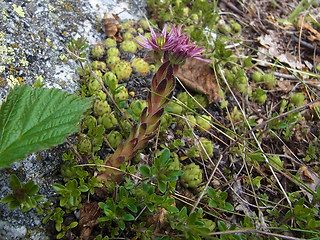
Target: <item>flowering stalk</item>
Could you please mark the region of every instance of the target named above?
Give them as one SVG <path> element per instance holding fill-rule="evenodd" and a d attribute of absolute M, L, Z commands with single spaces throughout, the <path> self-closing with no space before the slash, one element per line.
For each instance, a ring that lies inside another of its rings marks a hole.
<path fill-rule="evenodd" d="M 156 130 L 160 125 L 160 119 L 163 114 L 165 106 L 166 106 L 172 96 L 175 85 L 175 80 L 173 76 L 173 67 L 167 62 L 162 65 L 154 76 L 152 80 L 151 92 L 149 92 L 147 99 L 147 106 L 142 112 L 140 122 L 139 124 L 133 127 L 129 136 L 126 140 L 119 145 L 113 155 L 106 159 L 106 164 L 115 167 L 119 167 L 122 163 L 130 161 L 136 154 L 140 150 L 146 147 L 148 143 L 155 135 Z M 111 176 L 115 177 L 121 173 L 110 169 L 108 169 L 99 176 L 100 179 L 110 179 Z"/>
<path fill-rule="evenodd" d="M 137 41 L 138 44 L 152 51 L 154 56 L 158 56 L 154 59 L 162 63 L 162 64 L 152 79 L 151 88 L 147 98 L 147 106 L 143 111 L 141 115 L 140 123 L 132 128 L 132 130 L 128 138 L 120 144 L 114 154 L 106 159 L 106 164 L 113 167 L 118 168 L 123 162 L 128 162 L 136 155 L 138 151 L 146 147 L 148 143 L 155 135 L 156 130 L 160 125 L 160 119 L 164 112 L 164 109 L 172 96 L 175 85 L 175 80 L 174 75 L 178 69 L 178 67 L 184 63 L 185 59 L 190 57 L 200 59 L 204 61 L 211 61 L 202 58 L 200 54 L 205 50 L 202 48 L 198 48 L 195 43 L 191 43 L 189 38 L 181 33 L 181 25 L 177 29 L 173 26 L 171 31 L 167 35 L 166 26 L 165 26 L 161 34 L 156 34 L 152 28 L 151 31 L 151 40 L 147 39 L 140 35 L 143 41 Z M 98 176 L 101 180 L 119 176 L 120 172 L 115 171 L 111 169 L 107 169 Z"/>

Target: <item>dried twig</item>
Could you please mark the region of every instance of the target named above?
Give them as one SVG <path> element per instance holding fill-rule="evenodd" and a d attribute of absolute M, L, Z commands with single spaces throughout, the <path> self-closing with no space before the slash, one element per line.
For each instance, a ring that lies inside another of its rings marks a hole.
<path fill-rule="evenodd" d="M 318 102 L 320 102 L 320 98 L 317 99 L 305 105 L 289 111 L 281 114 L 273 118 L 263 122 L 254 127 L 255 128 L 250 129 L 248 133 L 247 134 L 251 133 L 271 122 L 275 120 L 286 116 L 293 113 L 298 112 L 299 112 L 308 108 L 312 105 Z"/>

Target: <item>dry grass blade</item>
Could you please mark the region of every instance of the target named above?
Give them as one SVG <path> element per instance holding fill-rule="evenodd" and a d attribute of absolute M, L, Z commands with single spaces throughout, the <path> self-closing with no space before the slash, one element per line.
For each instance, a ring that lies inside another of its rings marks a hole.
<path fill-rule="evenodd" d="M 249 127 L 250 131 L 252 129 L 246 118 L 246 116 L 239 102 L 238 102 L 236 97 L 233 93 L 223 73 L 223 71 L 219 65 L 219 71 L 221 74 L 221 76 L 229 90 L 233 96 L 236 101 L 239 108 L 243 115 L 248 127 Z M 277 182 L 288 202 L 291 207 L 292 207 L 292 204 L 286 192 L 278 178 L 275 173 L 268 159 L 265 154 L 263 155 L 265 160 L 268 164 L 271 171 Z M 260 151 L 264 153 L 264 152 L 258 140 L 253 132 L 252 131 L 252 135 Z"/>

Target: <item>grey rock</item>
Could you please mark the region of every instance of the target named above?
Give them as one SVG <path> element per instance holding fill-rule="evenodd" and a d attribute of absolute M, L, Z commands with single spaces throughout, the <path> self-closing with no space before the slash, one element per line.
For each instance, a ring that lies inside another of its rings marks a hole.
<path fill-rule="evenodd" d="M 101 21 L 105 11 L 118 14 L 121 19 L 141 19 L 146 2 L 142 0 L 128 2 L 108 0 L 36 0 L 32 1 L 16 0 L 0 0 L 0 104 L 4 101 L 11 87 L 17 82 L 32 85 L 38 78 L 43 79 L 46 88 L 58 88 L 71 93 L 77 92 L 79 85 L 79 76 L 76 69 L 80 66 L 73 60 L 69 58 L 66 62 L 61 59 L 63 55 L 67 55 L 65 47 L 70 40 L 80 36 L 86 38 L 89 45 L 105 39 Z M 32 154 L 24 160 L 12 164 L 11 168 L 0 170 L 0 199 L 11 192 L 9 186 L 9 178 L 12 173 L 16 174 L 22 182 L 32 180 L 40 185 L 39 194 L 44 195 L 45 199 L 54 202 L 58 201 L 58 196 L 51 187 L 52 183 L 60 181 L 58 174 L 62 159 L 62 154 L 67 148 L 65 143 L 51 150 Z M 20 209 L 8 210 L 5 204 L 0 203 L 0 239 L 54 239 L 47 233 L 46 227 L 41 224 L 43 216 L 37 216 L 35 209 L 23 214 Z"/>

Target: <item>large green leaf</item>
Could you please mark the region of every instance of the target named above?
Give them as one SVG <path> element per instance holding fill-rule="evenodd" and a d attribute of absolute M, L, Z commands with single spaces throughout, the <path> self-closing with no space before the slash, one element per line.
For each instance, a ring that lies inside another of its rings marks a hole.
<path fill-rule="evenodd" d="M 83 116 L 83 112 L 89 108 L 91 104 L 91 100 L 82 98 L 78 96 L 66 93 L 58 89 L 32 88 L 26 85 L 14 87 L 9 93 L 5 102 L 1 105 L 0 112 L 0 168 L 9 167 L 12 162 L 23 159 L 27 154 L 54 146 L 64 142 L 66 137 L 72 133 L 78 130 L 77 124 Z"/>

